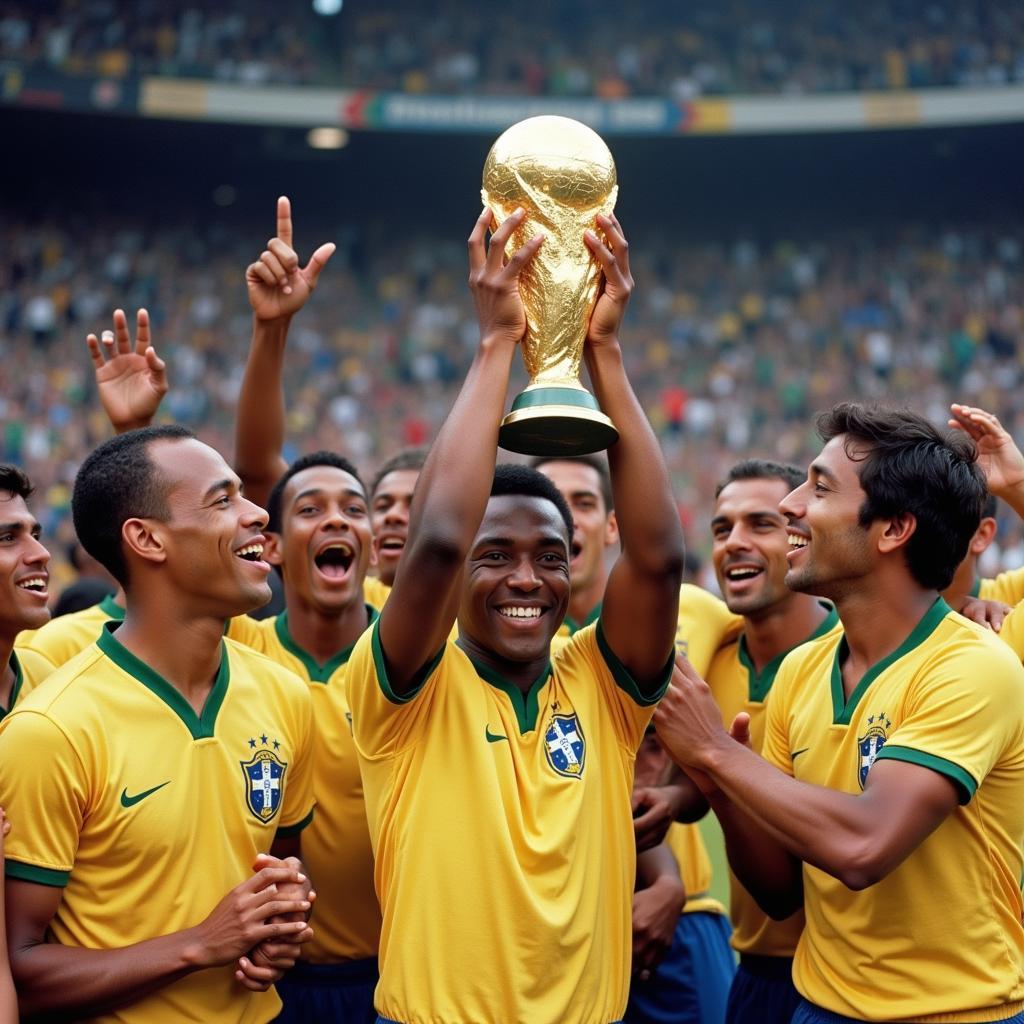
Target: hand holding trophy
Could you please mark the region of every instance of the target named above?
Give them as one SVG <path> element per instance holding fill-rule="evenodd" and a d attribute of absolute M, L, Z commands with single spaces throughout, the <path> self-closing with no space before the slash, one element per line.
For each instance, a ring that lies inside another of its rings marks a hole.
<path fill-rule="evenodd" d="M 565 117 L 539 116 L 514 124 L 496 140 L 484 165 L 482 199 L 493 214 L 496 227 L 520 206 L 526 213 L 507 245 L 510 254 L 539 232 L 545 235 L 545 244 L 520 275 L 519 288 L 528 324 L 521 351 L 531 383 L 515 400 L 511 411 L 502 422 L 498 443 L 507 450 L 533 455 L 578 455 L 603 449 L 618 440 L 617 430 L 579 380 L 588 323 L 600 289 L 601 269 L 584 242 L 584 231 L 594 231 L 598 214 L 611 215 L 618 191 L 614 161 L 604 141 L 587 126 Z"/>

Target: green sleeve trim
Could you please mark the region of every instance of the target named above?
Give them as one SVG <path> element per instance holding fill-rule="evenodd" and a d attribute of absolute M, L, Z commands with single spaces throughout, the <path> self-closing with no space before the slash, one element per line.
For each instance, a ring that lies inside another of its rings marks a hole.
<path fill-rule="evenodd" d="M 407 704 L 416 697 L 440 663 L 445 650 L 444 646 L 417 673 L 409 690 L 401 695 L 395 693 L 391 687 L 379 635 L 380 620 L 378 617 L 372 626 L 371 645 L 378 683 L 384 696 L 392 703 L 399 705 Z"/>
<path fill-rule="evenodd" d="M 298 822 L 292 825 L 282 826 L 277 829 L 276 834 L 276 838 L 292 838 L 300 834 L 313 821 L 315 808 L 311 808 L 308 814 Z"/>
<path fill-rule="evenodd" d="M 671 680 L 675 661 L 675 649 L 674 644 L 665 667 L 656 679 L 656 684 L 649 692 L 645 692 L 638 684 L 612 650 L 608 644 L 603 631 L 603 623 L 599 618 L 596 628 L 596 636 L 598 647 L 619 688 L 629 695 L 636 704 L 643 707 L 651 706 L 658 703 L 664 695 Z"/>
<path fill-rule="evenodd" d="M 60 888 L 66 887 L 70 879 L 70 871 L 63 871 L 41 867 L 10 859 L 5 860 L 5 875 L 10 878 Z"/>
<path fill-rule="evenodd" d="M 914 764 L 928 768 L 951 779 L 959 787 L 961 804 L 967 804 L 974 795 L 978 785 L 973 776 L 959 765 L 942 757 L 899 745 L 886 744 L 878 753 L 876 759 L 891 759 Z"/>

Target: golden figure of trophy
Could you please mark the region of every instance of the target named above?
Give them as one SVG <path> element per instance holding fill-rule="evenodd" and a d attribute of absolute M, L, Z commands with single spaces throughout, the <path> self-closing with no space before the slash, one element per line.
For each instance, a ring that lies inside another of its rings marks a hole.
<path fill-rule="evenodd" d="M 499 445 L 508 450 L 531 455 L 577 455 L 605 449 L 619 438 L 617 430 L 580 381 L 584 343 L 603 274 L 583 239 L 585 229 L 597 230 L 595 216 L 612 212 L 617 197 L 616 168 L 608 147 L 594 131 L 573 119 L 556 116 L 538 116 L 519 122 L 504 132 L 493 145 L 484 165 L 482 197 L 498 225 L 520 206 L 526 215 L 508 243 L 508 256 L 538 232 L 547 236 L 538 253 L 520 275 L 519 288 L 528 324 L 521 351 L 531 383 L 515 400 L 499 431 Z"/>

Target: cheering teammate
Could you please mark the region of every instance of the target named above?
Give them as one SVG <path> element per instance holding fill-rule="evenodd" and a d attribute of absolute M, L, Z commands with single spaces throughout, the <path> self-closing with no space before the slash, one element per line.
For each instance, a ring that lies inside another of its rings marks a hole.
<path fill-rule="evenodd" d="M 729 610 L 744 617 L 743 633 L 718 650 L 706 678 L 727 726 L 740 713 L 747 714 L 753 750 L 761 751 L 766 703 L 784 656 L 799 644 L 826 634 L 838 625 L 837 613 L 811 595 L 790 591 L 785 583 L 790 545 L 803 543 L 807 537 L 801 525 L 789 523 L 778 507 L 783 498 L 801 483 L 805 475 L 795 467 L 762 460 L 748 460 L 734 465 L 718 488 L 711 528 L 713 543 L 712 558 L 719 586 Z M 732 943 L 741 956 L 725 1019 L 731 1024 L 789 1024 L 799 998 L 792 984 L 792 958 L 804 924 L 802 912 L 777 923 L 769 919 L 731 873 L 730 914 L 734 928 Z"/>
<path fill-rule="evenodd" d="M 377 575 L 381 584 L 389 588 L 393 585 L 399 562 L 407 541 L 413 493 L 427 454 L 426 449 L 405 449 L 389 459 L 379 468 L 371 488 L 371 522 L 377 559 Z"/>
<path fill-rule="evenodd" d="M 489 212 L 482 214 L 470 238 L 471 281 L 481 322 L 481 344 L 468 377 L 420 475 L 409 538 L 394 588 L 374 628 L 357 643 L 350 665 L 349 687 L 376 858 L 376 877 L 384 918 L 376 1009 L 383 1018 L 403 1022 L 507 1019 L 567 1023 L 618 1020 L 625 1007 L 629 973 L 630 899 L 635 870 L 629 800 L 635 750 L 669 674 L 682 560 L 681 531 L 658 447 L 623 371 L 617 331 L 632 285 L 624 237 L 613 218 L 598 218 L 612 249 L 588 231 L 586 243 L 605 268 L 606 285 L 592 316 L 585 350 L 594 390 L 621 432 L 611 456 L 623 551 L 610 577 L 600 618 L 550 660 L 550 645 L 568 606 L 572 516 L 551 481 L 527 467 L 495 467 L 498 426 L 516 347 L 526 328 L 517 275 L 543 241 L 535 236 L 504 265 L 504 246 L 523 217 L 520 209 L 498 228 L 485 252 Z M 459 642 L 446 642 L 457 615 Z"/>
<path fill-rule="evenodd" d="M 107 624 L 94 644 L 48 678 L 0 726 L 0 801 L 16 824 L 6 848 L 8 933 L 23 1015 L 60 1015 L 120 1022 L 175 1020 L 264 1023 L 275 1017 L 281 1004 L 270 987 L 312 933 L 304 921 L 311 903 L 299 861 L 278 859 L 298 854 L 298 835 L 312 817 L 312 716 L 307 688 L 298 679 L 240 645 L 222 639 L 225 619 L 259 606 L 269 598 L 269 564 L 262 560 L 265 513 L 240 495 L 238 480 L 220 456 L 180 427 L 137 430 L 105 442 L 86 459 L 76 479 L 72 505 L 76 531 L 85 548 L 104 565 L 127 591 L 127 614 L 115 633 Z"/>
<path fill-rule="evenodd" d="M 699 779 L 727 831 L 735 871 L 764 908 L 781 919 L 804 903 L 807 921 L 794 961 L 794 981 L 803 998 L 793 1024 L 837 1020 L 1024 1020 L 1024 932 L 1020 886 L 1024 825 L 1024 668 L 990 632 L 954 614 L 939 596 L 963 557 L 980 518 L 986 487 L 970 441 L 941 434 L 915 414 L 842 404 L 818 419 L 825 447 L 810 467 L 807 479 L 779 506 L 801 537 L 789 556 L 788 588 L 831 599 L 838 610 L 843 630 L 797 648 L 780 667 L 769 702 L 762 759 L 724 731 L 709 689 L 689 668 L 679 673 L 655 719 L 670 752 Z M 745 733 L 742 716 L 732 727 L 737 739 Z"/>
<path fill-rule="evenodd" d="M 626 1020 L 632 1024 L 664 1020 L 716 1022 L 722 1019 L 735 964 L 728 942 L 728 928 L 721 906 L 706 895 L 711 883 L 710 861 L 698 827 L 692 823 L 669 826 L 677 817 L 692 821 L 692 787 L 669 782 L 667 761 L 653 736 L 645 741 L 643 763 L 639 764 L 633 798 L 638 850 L 655 848 L 667 837 L 670 857 L 642 851 L 638 865 L 638 889 L 634 897 L 634 974 Z M 594 456 L 538 459 L 533 464 L 555 483 L 573 513 L 573 535 L 569 613 L 556 641 L 555 649 L 576 631 L 599 618 L 608 577 L 606 554 L 619 540 L 606 459 Z M 704 673 L 722 636 L 734 620 L 719 600 L 694 585 L 681 585 L 676 639 L 679 652 L 687 651 Z M 672 918 L 664 913 L 664 904 L 671 905 L 680 880 L 686 894 L 685 912 Z M 657 931 L 664 922 L 669 930 L 664 938 Z M 701 799 L 698 814 L 707 810 Z"/>

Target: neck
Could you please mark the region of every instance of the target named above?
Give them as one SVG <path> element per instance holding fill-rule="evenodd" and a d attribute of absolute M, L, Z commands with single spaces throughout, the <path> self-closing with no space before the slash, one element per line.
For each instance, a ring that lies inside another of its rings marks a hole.
<path fill-rule="evenodd" d="M 0 674 L 0 707 L 10 710 L 10 703 L 16 674 L 10 664 L 11 655 L 13 651 L 16 635 L 0 637 L 0 665 L 2 665 L 2 674 Z"/>
<path fill-rule="evenodd" d="M 836 607 L 841 620 L 849 652 L 848 666 L 853 676 L 862 673 L 898 648 L 939 596 L 937 591 L 921 588 L 904 571 L 899 578 L 884 579 L 886 574 L 879 573 L 871 588 L 860 588 L 835 598 Z"/>
<path fill-rule="evenodd" d="M 368 625 L 368 615 L 360 587 L 357 599 L 339 609 L 327 611 L 318 608 L 292 592 L 285 586 L 285 601 L 288 613 L 288 629 L 294 642 L 322 665 L 357 641 Z"/>
<path fill-rule="evenodd" d="M 959 566 L 949 587 L 942 592 L 944 598 L 954 610 L 959 610 L 970 595 L 977 579 L 977 558 L 969 554 Z"/>
<path fill-rule="evenodd" d="M 458 644 L 473 661 L 485 666 L 499 675 L 522 692 L 526 693 L 548 665 L 550 659 L 547 650 L 541 657 L 525 662 L 507 660 L 481 644 L 460 629 Z"/>
<path fill-rule="evenodd" d="M 744 617 L 744 634 L 747 651 L 758 672 L 780 655 L 807 640 L 828 616 L 828 610 L 812 595 L 794 594 L 754 617 Z"/>
<path fill-rule="evenodd" d="M 221 617 L 186 615 L 181 605 L 169 607 L 163 603 L 150 605 L 144 600 L 133 599 L 126 611 L 125 620 L 116 632 L 117 639 L 124 647 L 176 688 L 189 703 L 199 712 L 211 688 L 221 663 L 221 643 L 225 629 L 225 619 Z"/>
<path fill-rule="evenodd" d="M 579 588 L 572 588 L 567 614 L 577 624 L 585 622 L 594 610 L 603 600 L 606 587 L 608 573 L 601 574 L 591 583 Z"/>

